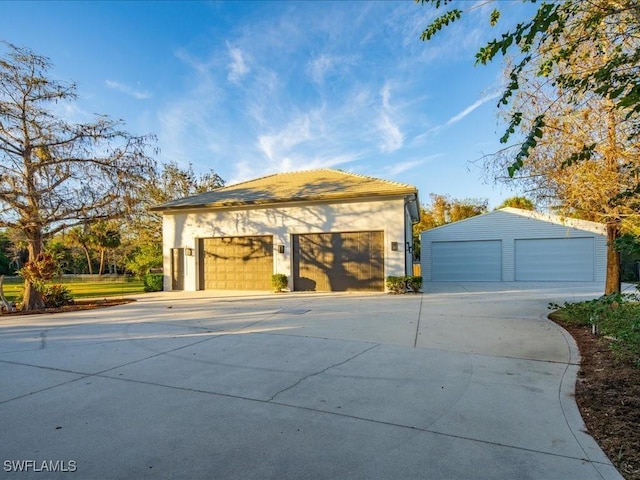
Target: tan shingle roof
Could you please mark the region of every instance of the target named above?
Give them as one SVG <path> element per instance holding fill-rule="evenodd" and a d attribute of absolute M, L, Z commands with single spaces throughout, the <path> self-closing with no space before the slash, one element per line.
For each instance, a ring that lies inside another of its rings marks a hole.
<path fill-rule="evenodd" d="M 414 186 L 331 169 L 320 169 L 276 174 L 228 186 L 209 192 L 168 202 L 151 209 L 156 211 L 179 209 L 209 207 L 209 208 L 277 203 L 296 201 L 312 201 L 359 198 L 365 197 L 416 194 L 417 190 Z"/>

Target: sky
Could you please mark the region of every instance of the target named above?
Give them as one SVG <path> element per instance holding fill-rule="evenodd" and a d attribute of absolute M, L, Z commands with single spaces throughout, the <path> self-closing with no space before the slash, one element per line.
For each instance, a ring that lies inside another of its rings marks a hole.
<path fill-rule="evenodd" d="M 519 191 L 491 182 L 478 159 L 501 148 L 499 137 L 505 132 L 496 108 L 504 81 L 502 62 L 475 67 L 475 52 L 521 18 L 525 8 L 520 2 L 498 1 L 503 16 L 497 28 L 488 26 L 488 13 L 497 5 L 482 1 L 459 1 L 470 14 L 426 43 L 419 36 L 438 12 L 409 0 L 197 1 L 19 1 L 0 1 L 0 17 L 4 19 L 0 39 L 50 58 L 54 79 L 76 82 L 78 99 L 63 110 L 70 118 L 88 122 L 97 113 L 124 120 L 126 130 L 135 135 L 157 135 L 158 163 L 175 162 L 200 174 L 215 171 L 229 184 L 281 172 L 319 168 L 333 168 L 417 186 L 422 204 L 429 204 L 429 194 L 445 194 L 457 199 L 486 199 L 491 209 Z"/>

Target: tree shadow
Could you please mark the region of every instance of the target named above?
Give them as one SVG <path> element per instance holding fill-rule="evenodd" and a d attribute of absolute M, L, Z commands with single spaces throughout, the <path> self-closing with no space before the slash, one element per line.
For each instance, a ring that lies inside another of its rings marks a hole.
<path fill-rule="evenodd" d="M 270 270 L 260 268 L 262 286 L 270 282 L 272 273 L 289 273 L 293 290 L 308 291 L 384 291 L 385 259 L 385 233 L 389 229 L 383 215 L 389 215 L 386 198 L 402 199 L 412 192 L 390 181 L 388 191 L 385 182 L 378 182 L 371 188 L 357 176 L 338 178 L 330 172 L 325 179 L 321 176 L 303 184 L 291 185 L 286 175 L 269 177 L 257 182 L 227 187 L 177 201 L 171 202 L 175 215 L 173 222 L 174 244 L 179 245 L 192 244 L 197 238 L 196 261 L 194 267 L 198 267 L 199 289 L 207 289 L 206 262 L 221 264 L 225 261 L 234 262 L 240 276 L 251 273 L 248 265 L 256 266 L 262 259 L 266 265 L 271 261 Z M 391 232 L 401 242 L 406 233 L 399 227 L 397 233 Z M 345 197 L 345 192 L 357 192 L 367 198 Z M 227 244 L 238 246 L 238 251 L 227 248 Z M 397 264 L 406 260 L 392 259 Z M 282 253 L 278 246 L 286 250 L 286 254 Z M 397 215 L 405 215 L 402 209 Z"/>

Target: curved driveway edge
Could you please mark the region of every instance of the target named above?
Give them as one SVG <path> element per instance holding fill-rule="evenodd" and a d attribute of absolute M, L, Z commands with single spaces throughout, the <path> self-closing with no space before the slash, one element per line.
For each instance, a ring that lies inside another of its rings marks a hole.
<path fill-rule="evenodd" d="M 236 292 L 168 292 L 139 297 L 138 302 L 108 309 L 46 316 L 0 317 L 0 458 L 6 478 L 43 478 L 43 466 L 50 478 L 211 478 L 503 479 L 508 478 L 601 480 L 622 478 L 585 430 L 573 396 L 580 355 L 568 333 L 546 318 L 548 303 L 599 297 L 602 285 L 552 283 L 536 284 L 426 283 L 423 295 L 345 294 L 251 294 Z"/>

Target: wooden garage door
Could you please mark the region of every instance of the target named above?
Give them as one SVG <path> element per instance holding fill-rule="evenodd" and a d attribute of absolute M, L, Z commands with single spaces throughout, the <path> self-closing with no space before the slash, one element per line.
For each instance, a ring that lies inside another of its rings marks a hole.
<path fill-rule="evenodd" d="M 199 240 L 200 289 L 209 290 L 271 290 L 271 276 L 273 272 L 273 236 L 252 236 L 246 237 L 208 238 Z"/>
<path fill-rule="evenodd" d="M 502 281 L 502 244 L 500 240 L 490 240 L 488 241 L 465 241 L 433 242 L 431 253 L 432 281 Z"/>
<path fill-rule="evenodd" d="M 384 273 L 383 232 L 368 231 L 366 232 L 349 232 L 293 235 L 293 272 L 294 290 L 303 291 L 384 291 Z"/>
<path fill-rule="evenodd" d="M 595 270 L 594 245 L 594 238 L 557 238 L 553 239 L 515 239 L 515 280 L 520 281 L 594 281 Z"/>

